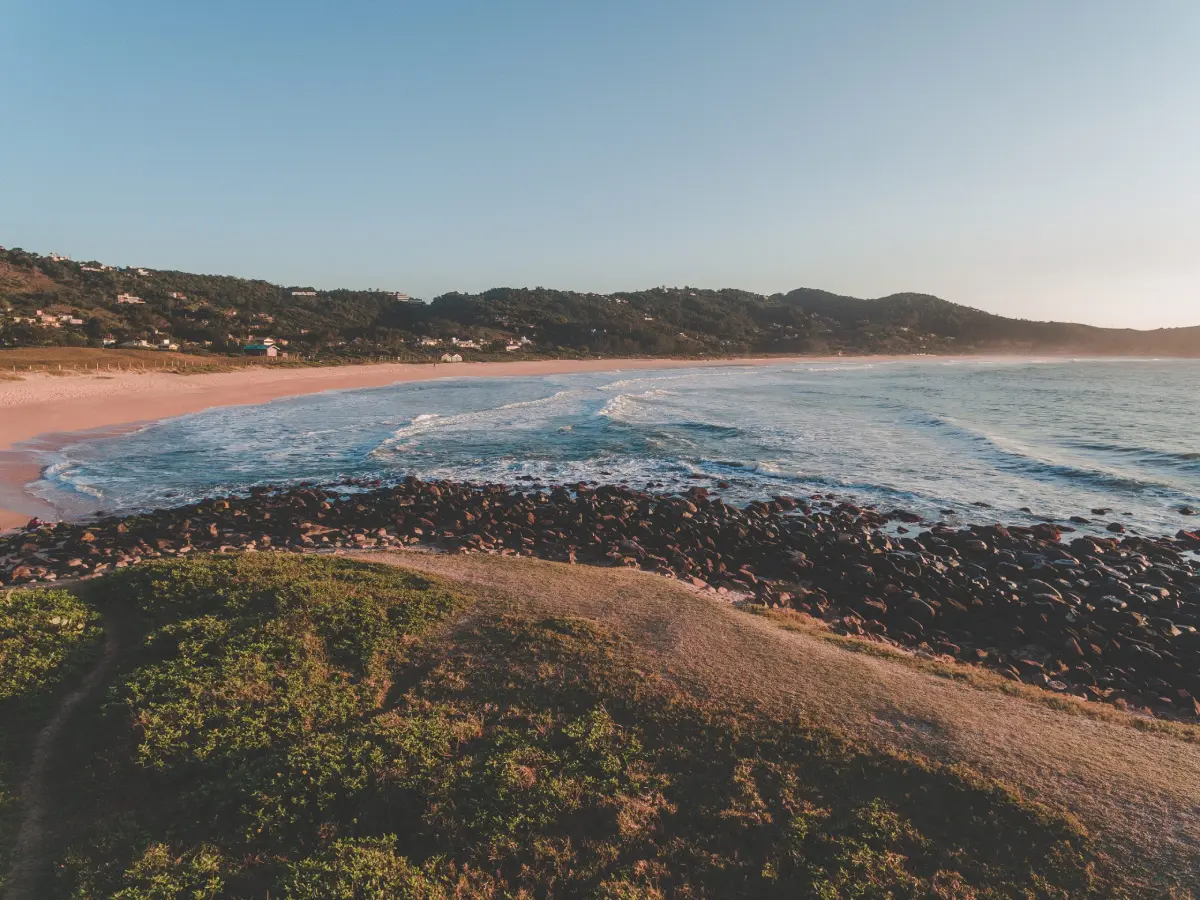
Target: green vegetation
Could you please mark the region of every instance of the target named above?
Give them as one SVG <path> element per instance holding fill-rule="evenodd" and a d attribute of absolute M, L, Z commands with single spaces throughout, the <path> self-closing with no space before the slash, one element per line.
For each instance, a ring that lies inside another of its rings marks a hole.
<path fill-rule="evenodd" d="M 140 898 L 279 897 L 305 898 L 444 897 L 1070 897 L 1119 895 L 1120 889 L 1077 827 L 966 772 L 864 751 L 805 724 L 704 702 L 642 669 L 630 648 L 588 621 L 514 617 L 406 570 L 327 557 L 253 554 L 145 564 L 94 582 L 108 614 L 122 617 L 123 648 L 103 702 L 77 717 L 56 768 L 54 866 L 39 896 Z"/>
<path fill-rule="evenodd" d="M 100 631 L 95 613 L 71 593 L 61 590 L 30 589 L 0 593 L 0 776 L 0 889 L 7 871 L 20 811 L 14 792 L 19 773 L 28 765 L 33 735 L 47 715 L 51 699 L 64 684 L 69 684 L 92 658 L 99 643 Z"/>
<path fill-rule="evenodd" d="M 733 289 L 661 288 L 604 295 L 537 288 L 499 288 L 476 294 L 447 293 L 426 304 L 382 291 L 292 289 L 257 280 L 156 270 L 116 269 L 13 250 L 0 250 L 0 347 L 55 346 L 100 346 L 103 340 L 171 339 L 193 352 L 241 355 L 243 344 L 271 337 L 287 342 L 283 348 L 293 359 L 343 361 L 379 356 L 430 361 L 449 349 L 449 338 L 471 339 L 478 345 L 463 351 L 468 358 L 603 355 L 702 357 L 743 354 L 866 353 L 1070 352 L 1103 354 L 1200 355 L 1200 327 L 1141 332 L 1009 319 L 921 294 L 898 294 L 876 300 L 864 300 L 807 289 L 768 296 Z M 52 326 L 33 321 L 36 311 L 82 319 L 81 325 Z M 511 340 L 530 340 L 515 355 L 504 350 Z M 119 304 L 118 294 L 136 295 L 143 303 Z M 441 339 L 442 345 L 425 345 L 422 339 Z"/>
<path fill-rule="evenodd" d="M 72 671 L 79 662 L 79 650 L 95 641 L 96 614 L 71 593 L 63 590 L 29 589 L 0 593 L 0 702 L 27 703 L 43 696 Z"/>

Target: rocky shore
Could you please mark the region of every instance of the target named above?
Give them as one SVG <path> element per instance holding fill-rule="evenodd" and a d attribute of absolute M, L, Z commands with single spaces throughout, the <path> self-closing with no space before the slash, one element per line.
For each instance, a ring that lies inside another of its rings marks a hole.
<path fill-rule="evenodd" d="M 32 522 L 23 530 L 0 538 L 0 585 L 9 586 L 93 576 L 147 559 L 205 551 L 364 549 L 422 544 L 450 551 L 530 555 L 559 561 L 641 567 L 768 605 L 794 609 L 825 621 L 835 630 L 988 667 L 1016 681 L 1163 717 L 1200 720 L 1200 557 L 1200 532 L 1153 538 L 1129 535 L 1065 537 L 1055 525 L 949 527 L 938 524 L 914 534 L 920 519 L 902 510 L 883 512 L 816 495 L 807 499 L 780 497 L 738 509 L 695 487 L 682 496 L 591 484 L 515 487 L 407 479 L 393 485 L 366 484 L 253 491 L 250 496 L 211 499 L 185 507 L 82 524 Z"/>

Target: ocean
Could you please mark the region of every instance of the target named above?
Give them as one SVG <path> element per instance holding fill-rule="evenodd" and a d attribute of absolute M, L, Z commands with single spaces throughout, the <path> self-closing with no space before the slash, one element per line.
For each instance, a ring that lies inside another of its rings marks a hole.
<path fill-rule="evenodd" d="M 254 485 L 402 476 L 524 484 L 599 481 L 670 491 L 701 485 L 737 504 L 778 495 L 831 495 L 885 509 L 902 508 L 948 523 L 1061 521 L 1082 514 L 1096 531 L 1115 520 L 1148 535 L 1200 527 L 1200 519 L 1180 514 L 1180 506 L 1200 506 L 1200 361 L 1013 359 L 951 360 L 929 358 L 889 362 L 791 362 L 779 365 L 609 372 L 527 378 L 446 378 L 379 388 L 309 395 L 256 406 L 217 409 L 163 421 L 121 437 L 77 441 L 49 455 L 35 492 L 70 516 L 180 505 L 204 496 L 244 491 Z"/>

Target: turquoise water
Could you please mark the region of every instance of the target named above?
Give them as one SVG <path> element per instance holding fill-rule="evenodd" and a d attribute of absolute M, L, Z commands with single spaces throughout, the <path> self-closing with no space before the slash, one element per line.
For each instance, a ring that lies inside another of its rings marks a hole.
<path fill-rule="evenodd" d="M 770 366 L 620 372 L 528 378 L 456 378 L 302 397 L 253 407 L 219 409 L 162 422 L 133 434 L 72 444 L 46 461 L 53 465 L 35 490 L 68 514 L 166 506 L 266 483 L 398 475 L 509 482 L 598 480 L 672 489 L 729 482 L 719 493 L 738 502 L 779 494 L 828 493 L 953 521 L 1026 522 L 1082 514 L 1102 524 L 1115 519 L 1155 534 L 1200 525 L 1177 511 L 1181 504 L 1200 506 L 1200 363 L 1193 361 L 948 361 L 930 359 L 887 363 L 793 363 Z M 1092 517 L 1095 507 L 1112 507 L 1111 515 Z"/>

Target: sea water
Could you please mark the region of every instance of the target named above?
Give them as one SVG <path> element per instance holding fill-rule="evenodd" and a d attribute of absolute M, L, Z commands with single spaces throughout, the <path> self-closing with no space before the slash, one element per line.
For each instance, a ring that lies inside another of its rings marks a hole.
<path fill-rule="evenodd" d="M 403 475 L 518 484 L 596 481 L 675 491 L 701 484 L 737 504 L 778 495 L 830 494 L 890 510 L 897 507 L 948 522 L 1034 522 L 1083 514 L 1099 528 L 1115 520 L 1150 534 L 1200 526 L 1179 508 L 1200 503 L 1200 362 L 1177 360 L 929 360 L 814 362 L 506 378 L 450 377 L 373 389 L 328 392 L 254 406 L 217 409 L 163 421 L 129 435 L 71 443 L 45 460 L 50 466 L 34 490 L 69 515 L 165 507 L 261 485 Z"/>

